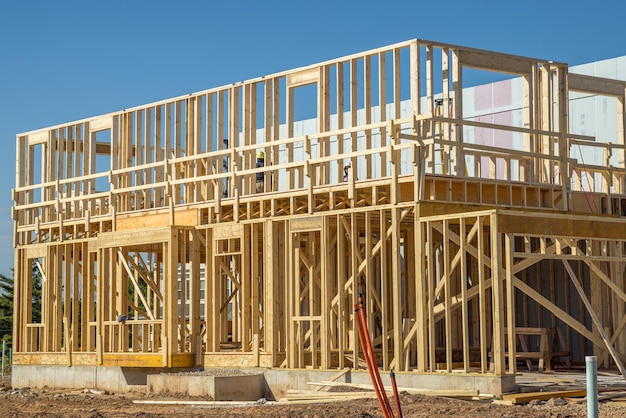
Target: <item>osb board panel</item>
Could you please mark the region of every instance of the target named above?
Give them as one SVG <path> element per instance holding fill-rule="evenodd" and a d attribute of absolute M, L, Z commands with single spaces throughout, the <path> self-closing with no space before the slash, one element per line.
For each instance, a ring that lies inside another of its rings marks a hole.
<path fill-rule="evenodd" d="M 256 362 L 257 359 L 253 352 L 244 354 L 240 353 L 213 353 L 209 354 L 204 354 L 202 366 L 207 367 L 272 367 L 271 362 L 272 358 L 270 354 L 259 354 L 258 359 L 258 366 Z"/>
<path fill-rule="evenodd" d="M 166 213 L 149 214 L 138 216 L 118 216 L 116 223 L 116 231 L 123 231 L 150 228 L 155 228 L 167 226 L 171 226 L 170 212 Z M 188 209 L 186 210 L 176 210 L 174 213 L 174 225 L 179 226 L 194 226 L 198 225 L 198 211 L 194 209 Z"/>
<path fill-rule="evenodd" d="M 88 365 L 89 366 L 96 365 L 96 353 L 76 353 L 71 355 L 71 361 L 66 353 L 14 353 L 12 360 L 13 364 L 18 365 L 68 365 L 70 364 L 76 366 Z"/>
<path fill-rule="evenodd" d="M 195 354 L 189 353 L 183 354 L 175 354 L 168 357 L 168 367 L 178 368 L 183 367 L 193 367 L 195 364 Z"/>
<path fill-rule="evenodd" d="M 572 210 L 575 212 L 591 213 L 598 212 L 603 206 L 602 200 L 602 195 L 598 194 L 577 192 L 572 192 Z"/>
<path fill-rule="evenodd" d="M 163 354 L 136 354 L 126 353 L 124 354 L 103 354 L 103 366 L 135 367 L 163 367 Z"/>

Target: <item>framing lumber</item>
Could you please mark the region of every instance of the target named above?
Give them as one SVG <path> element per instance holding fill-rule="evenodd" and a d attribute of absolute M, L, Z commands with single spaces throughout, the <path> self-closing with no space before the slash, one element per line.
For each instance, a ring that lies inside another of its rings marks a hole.
<path fill-rule="evenodd" d="M 531 335 L 518 339 L 513 329 L 556 329 L 563 337 L 568 364 L 584 361 L 584 355 L 597 354 L 603 364 L 626 374 L 626 285 L 622 279 L 626 266 L 625 82 L 570 73 L 564 63 L 414 39 L 357 54 L 94 117 L 18 134 L 13 208 L 15 259 L 14 361 L 18 364 L 146 366 L 150 367 L 217 366 L 331 370 L 363 369 L 363 354 L 355 334 L 354 305 L 362 294 L 377 366 L 385 370 L 426 373 L 440 372 L 502 376 L 516 374 L 518 351 L 537 352 Z M 465 116 L 471 97 L 462 71 L 468 67 L 522 78 L 520 97 L 523 127 Z M 616 97 L 617 143 L 569 132 L 569 92 Z M 573 146 L 599 151 L 608 157 L 604 163 L 589 166 L 574 156 Z M 41 275 L 41 318 L 34 318 L 32 305 L 38 294 L 32 268 Z M 487 144 L 475 140 L 484 133 L 497 139 Z M 599 179 L 593 187 L 580 180 L 586 176 Z M 520 138 L 505 148 L 499 138 Z"/>

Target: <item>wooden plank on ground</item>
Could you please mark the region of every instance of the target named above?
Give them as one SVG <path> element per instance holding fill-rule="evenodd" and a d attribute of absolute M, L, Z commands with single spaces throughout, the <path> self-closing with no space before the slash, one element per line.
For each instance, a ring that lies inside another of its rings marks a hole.
<path fill-rule="evenodd" d="M 346 367 L 336 374 L 332 376 L 329 380 L 329 381 L 333 382 L 337 380 L 339 378 L 343 376 L 352 369 L 348 367 Z M 319 386 L 316 390 L 316 392 L 328 387 L 323 386 Z"/>
<path fill-rule="evenodd" d="M 400 392 L 406 392 L 410 394 L 418 394 L 430 396 L 455 397 L 470 397 L 479 395 L 479 391 L 470 389 L 466 390 L 439 390 L 419 389 L 413 388 L 399 387 L 396 389 Z M 346 383 L 322 381 L 324 382 L 308 382 L 307 384 L 311 385 L 334 386 L 345 386 L 358 388 L 372 390 L 374 389 L 373 385 L 369 384 Z M 385 387 L 385 392 L 393 393 L 392 387 Z"/>
<path fill-rule="evenodd" d="M 329 400 L 336 400 L 359 399 L 377 397 L 376 393 L 372 391 L 344 392 L 326 392 L 304 391 L 296 391 L 299 393 L 292 393 L 288 391 L 287 397 L 282 399 L 289 401 L 300 400 L 324 399 Z"/>
<path fill-rule="evenodd" d="M 626 391 L 618 391 L 616 392 L 607 392 L 601 393 L 597 396 L 598 401 L 611 400 L 619 401 L 622 400 L 626 400 L 625 395 L 626 397 Z M 567 398 L 567 400 L 576 403 L 584 403 L 588 400 L 585 396 L 584 398 L 574 398 L 576 399 Z"/>
<path fill-rule="evenodd" d="M 585 388 L 580 390 L 559 391 L 543 392 L 535 392 L 523 393 L 507 394 L 502 396 L 502 401 L 510 401 L 514 404 L 518 404 L 525 403 L 529 402 L 533 400 L 548 400 L 554 398 L 573 398 L 582 397 L 586 396 L 586 392 Z"/>

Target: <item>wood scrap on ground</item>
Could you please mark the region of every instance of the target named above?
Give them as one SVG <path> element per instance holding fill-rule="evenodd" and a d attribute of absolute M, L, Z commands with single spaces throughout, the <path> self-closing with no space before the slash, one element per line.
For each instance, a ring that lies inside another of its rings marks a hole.
<path fill-rule="evenodd" d="M 479 396 L 479 391 L 472 389 L 446 390 L 440 390 L 418 389 L 414 388 L 398 387 L 398 391 L 405 392 L 411 394 L 418 394 L 430 396 L 453 397 L 472 397 Z M 344 383 L 323 381 L 324 382 L 308 382 L 309 385 L 324 386 L 344 386 L 372 390 L 374 385 L 368 384 Z M 385 386 L 385 391 L 388 393 L 392 393 L 392 389 Z"/>
<path fill-rule="evenodd" d="M 626 391 L 616 391 L 614 392 L 603 392 L 599 393 L 597 397 L 598 401 L 610 400 L 620 398 L 623 400 L 624 396 L 626 396 Z M 564 398 L 569 401 L 577 403 L 583 403 L 587 401 L 586 397 L 582 398 Z"/>
<path fill-rule="evenodd" d="M 174 405 L 194 405 L 217 406 L 251 406 L 263 404 L 257 401 L 203 401 L 195 400 L 191 401 L 183 400 L 133 400 L 133 404 L 151 404 Z"/>
<path fill-rule="evenodd" d="M 288 390 L 285 398 L 279 399 L 279 402 L 287 402 L 311 400 L 317 400 L 323 402 L 328 402 L 348 400 L 376 398 L 376 393 L 372 391 L 344 392 L 330 392 L 308 391 L 294 391 Z"/>
<path fill-rule="evenodd" d="M 346 367 L 338 373 L 332 376 L 328 381 L 334 382 L 335 381 L 339 378 L 343 376 L 351 370 L 351 368 L 347 367 Z M 328 388 L 328 386 L 320 386 L 315 390 L 318 391 L 327 390 Z"/>
<path fill-rule="evenodd" d="M 520 404 L 527 403 L 533 400 L 548 400 L 552 398 L 577 398 L 586 396 L 586 390 L 583 389 L 579 390 L 552 391 L 548 392 L 536 392 L 522 393 L 506 394 L 502 396 L 502 401 L 496 402 L 500 404 Z"/>
<path fill-rule="evenodd" d="M 375 392 L 368 393 L 324 393 L 332 396 L 313 396 L 309 397 L 305 396 L 282 398 L 276 401 L 205 401 L 195 400 L 191 401 L 179 400 L 134 400 L 133 403 L 138 404 L 167 405 L 183 405 L 200 406 L 223 407 L 242 407 L 284 405 L 296 405 L 315 404 L 348 401 L 358 399 L 367 399 L 376 397 Z M 318 395 L 322 393 L 317 392 Z"/>

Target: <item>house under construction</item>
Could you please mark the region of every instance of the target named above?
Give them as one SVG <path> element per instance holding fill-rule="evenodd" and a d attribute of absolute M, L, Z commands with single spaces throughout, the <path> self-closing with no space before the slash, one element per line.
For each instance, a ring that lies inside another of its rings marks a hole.
<path fill-rule="evenodd" d="M 625 160 L 626 82 L 572 73 L 566 64 L 416 39 L 353 55 L 121 111 L 17 135 L 17 163 L 13 213 L 15 254 L 14 379 L 28 380 L 28 368 L 109 367 L 160 371 L 194 367 L 226 367 L 336 371 L 364 369 L 353 309 L 361 294 L 379 367 L 412 376 L 447 375 L 513 379 L 517 368 L 554 368 L 583 362 L 586 355 L 597 355 L 600 367 L 616 367 L 623 375 L 626 356 L 626 173 Z M 520 103 L 515 118 L 479 117 L 468 97 L 472 74 L 506 74 Z M 571 132 L 569 98 L 580 93 L 606 97 L 614 103 L 616 141 Z M 33 266 L 42 276 L 41 320 L 33 320 Z M 581 156 L 594 153 L 604 156 L 591 164 Z"/>

